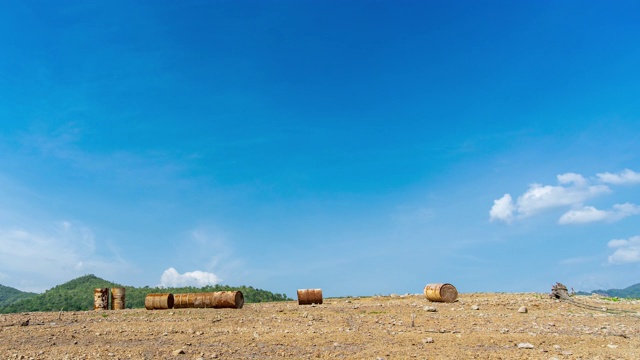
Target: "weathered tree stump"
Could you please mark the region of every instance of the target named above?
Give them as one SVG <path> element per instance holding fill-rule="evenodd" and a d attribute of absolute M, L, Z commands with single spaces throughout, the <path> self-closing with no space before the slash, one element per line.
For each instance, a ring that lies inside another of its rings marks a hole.
<path fill-rule="evenodd" d="M 549 297 L 562 300 L 570 300 L 570 296 L 568 292 L 568 290 L 566 286 L 558 282 L 553 286 Z"/>

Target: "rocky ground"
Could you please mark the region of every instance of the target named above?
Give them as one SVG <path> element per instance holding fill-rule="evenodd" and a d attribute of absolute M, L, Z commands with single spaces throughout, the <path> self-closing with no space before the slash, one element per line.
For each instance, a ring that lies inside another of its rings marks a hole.
<path fill-rule="evenodd" d="M 323 304 L 300 306 L 295 302 L 247 304 L 241 309 L 208 309 L 138 310 L 30 313 L 0 315 L 0 359 L 263 359 L 267 358 L 420 359 L 640 359 L 640 301 L 616 301 L 594 296 L 574 296 L 575 301 L 592 307 L 588 308 L 550 299 L 546 294 L 509 294 L 481 293 L 461 295 L 456 303 L 432 303 L 421 295 L 386 296 L 325 299 Z M 627 310 L 621 313 L 604 312 L 602 308 Z"/>

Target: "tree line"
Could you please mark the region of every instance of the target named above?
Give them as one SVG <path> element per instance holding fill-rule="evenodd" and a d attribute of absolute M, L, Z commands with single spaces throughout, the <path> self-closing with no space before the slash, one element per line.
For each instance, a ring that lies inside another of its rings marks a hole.
<path fill-rule="evenodd" d="M 244 297 L 245 303 L 280 301 L 291 300 L 284 294 L 273 293 L 266 290 L 258 289 L 248 286 L 239 286 L 235 287 L 224 285 L 217 285 L 201 287 L 177 287 L 173 288 L 151 287 L 141 287 L 125 286 L 104 280 L 93 275 L 85 275 L 48 290 L 41 294 L 24 293 L 14 289 L 5 287 L 0 288 L 0 292 L 5 288 L 13 290 L 26 295 L 22 295 L 9 291 L 14 296 L 10 302 L 0 302 L 0 313 L 32 312 L 37 311 L 79 311 L 92 310 L 94 301 L 93 294 L 95 288 L 125 288 L 125 307 L 130 309 L 135 308 L 144 308 L 144 301 L 146 296 L 151 293 L 171 293 L 176 294 L 185 293 L 225 291 L 241 291 Z M 15 296 L 22 297 L 16 300 Z"/>

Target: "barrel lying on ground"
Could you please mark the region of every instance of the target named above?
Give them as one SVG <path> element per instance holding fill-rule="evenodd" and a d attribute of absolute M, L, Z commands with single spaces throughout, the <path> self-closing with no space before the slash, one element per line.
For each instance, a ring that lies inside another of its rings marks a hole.
<path fill-rule="evenodd" d="M 107 288 L 98 288 L 94 289 L 94 310 L 107 310 L 108 308 L 108 299 L 109 289 Z"/>
<path fill-rule="evenodd" d="M 431 284 L 427 284 L 424 289 L 424 294 L 428 300 L 435 302 L 453 302 L 457 299 L 458 293 L 456 288 L 452 284 L 444 283 L 435 283 Z"/>
<path fill-rule="evenodd" d="M 234 308 L 239 309 L 243 307 L 244 303 L 244 298 L 242 292 L 238 291 L 222 291 L 218 292 L 191 293 L 179 294 L 174 294 L 174 308 Z"/>
<path fill-rule="evenodd" d="M 323 300 L 322 289 L 297 289 L 298 303 L 299 305 L 322 304 Z"/>
<path fill-rule="evenodd" d="M 174 304 L 174 295 L 170 293 L 154 293 L 148 294 L 145 298 L 145 308 L 148 310 L 158 310 L 169 309 L 173 308 Z"/>

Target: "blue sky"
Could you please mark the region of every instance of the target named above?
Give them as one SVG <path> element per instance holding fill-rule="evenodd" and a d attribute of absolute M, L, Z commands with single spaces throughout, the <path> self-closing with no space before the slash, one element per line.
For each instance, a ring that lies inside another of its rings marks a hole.
<path fill-rule="evenodd" d="M 13 1 L 0 4 L 0 155 L 0 284 L 38 292 L 87 273 L 127 285 L 248 285 L 294 296 L 298 288 L 322 288 L 325 296 L 419 293 L 426 283 L 450 282 L 462 292 L 547 292 L 557 280 L 577 290 L 624 287 L 640 282 L 640 65 L 640 8 L 636 2 L 530 1 L 455 2 L 403 1 L 143 1 L 77 2 Z"/>

